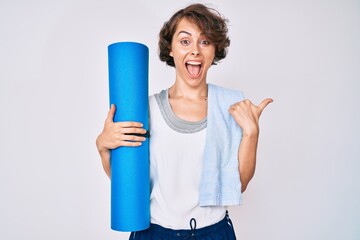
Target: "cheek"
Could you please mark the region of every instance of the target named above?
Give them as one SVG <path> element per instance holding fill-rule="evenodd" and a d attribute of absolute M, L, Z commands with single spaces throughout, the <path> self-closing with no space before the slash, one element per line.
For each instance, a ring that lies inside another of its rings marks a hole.
<path fill-rule="evenodd" d="M 211 53 L 206 56 L 207 60 L 207 64 L 212 65 L 213 61 L 214 61 L 215 55 L 214 53 Z"/>
<path fill-rule="evenodd" d="M 169 56 L 172 56 L 174 59 L 174 61 L 182 61 L 182 60 L 186 55 L 186 51 L 180 49 L 176 49 L 176 50 L 170 53 L 173 54 Z"/>
<path fill-rule="evenodd" d="M 213 46 L 211 49 L 210 47 L 206 53 L 206 58 L 210 60 L 210 61 L 214 61 L 213 60 L 215 57 L 215 49 Z"/>

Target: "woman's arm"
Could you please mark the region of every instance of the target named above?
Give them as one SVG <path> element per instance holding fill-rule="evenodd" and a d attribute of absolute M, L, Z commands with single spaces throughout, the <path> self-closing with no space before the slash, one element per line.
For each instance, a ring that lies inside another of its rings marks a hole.
<path fill-rule="evenodd" d="M 111 173 L 110 168 L 110 150 L 123 146 L 128 146 L 133 147 L 140 146 L 146 139 L 145 137 L 132 135 L 133 134 L 145 134 L 146 130 L 142 128 L 142 124 L 138 122 L 113 122 L 114 115 L 116 110 L 115 105 L 112 105 L 108 113 L 102 133 L 97 137 L 96 141 L 96 145 L 100 155 L 102 162 L 103 167 L 107 175 L 110 177 Z"/>
<path fill-rule="evenodd" d="M 248 135 L 244 135 L 244 133 L 239 147 L 238 157 L 241 186 L 241 192 L 244 192 L 246 189 L 248 184 L 252 178 L 254 174 L 256 165 L 256 157 L 258 138 L 258 134 Z"/>
<path fill-rule="evenodd" d="M 259 119 L 262 112 L 267 105 L 273 101 L 273 100 L 269 98 L 262 101 L 259 106 L 254 105 L 250 100 L 246 100 L 234 104 L 230 107 L 229 112 L 234 118 L 237 123 L 242 129 L 242 139 L 239 148 L 238 157 L 239 165 L 240 179 L 242 186 L 241 192 L 244 192 L 246 189 L 248 184 L 254 175 L 256 163 L 256 156 L 258 140 L 259 132 Z"/>

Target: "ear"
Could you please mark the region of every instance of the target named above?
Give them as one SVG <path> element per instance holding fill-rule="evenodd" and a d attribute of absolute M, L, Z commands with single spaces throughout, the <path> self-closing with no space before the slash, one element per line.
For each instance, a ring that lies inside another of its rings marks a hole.
<path fill-rule="evenodd" d="M 171 50 L 170 49 L 169 56 L 173 57 L 173 54 Z"/>

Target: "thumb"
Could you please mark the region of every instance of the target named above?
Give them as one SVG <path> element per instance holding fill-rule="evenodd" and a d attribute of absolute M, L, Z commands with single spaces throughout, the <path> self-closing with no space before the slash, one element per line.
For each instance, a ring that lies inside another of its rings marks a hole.
<path fill-rule="evenodd" d="M 258 106 L 259 111 L 260 109 L 260 115 L 262 112 L 268 104 L 273 102 L 273 99 L 269 98 L 264 99 Z"/>
<path fill-rule="evenodd" d="M 114 104 L 111 104 L 111 107 L 108 113 L 106 120 L 106 122 L 113 122 L 114 115 L 116 110 L 116 108 Z"/>

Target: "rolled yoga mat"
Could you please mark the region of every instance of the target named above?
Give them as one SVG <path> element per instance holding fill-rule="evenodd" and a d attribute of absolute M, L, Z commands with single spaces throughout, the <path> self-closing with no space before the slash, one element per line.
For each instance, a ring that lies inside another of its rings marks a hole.
<path fill-rule="evenodd" d="M 111 229 L 118 231 L 138 231 L 146 229 L 150 226 L 150 191 L 149 168 L 149 138 L 138 147 L 120 147 L 111 151 Z M 116 112 L 114 116 L 114 122 L 125 121 L 134 121 L 143 123 L 143 128 L 148 130 L 148 48 L 143 44 L 132 42 L 121 42 L 108 45 L 109 82 L 110 104 L 115 104 L 116 108 Z"/>

